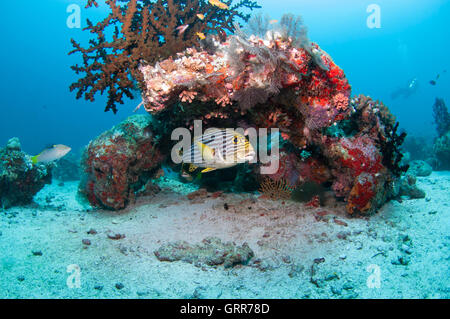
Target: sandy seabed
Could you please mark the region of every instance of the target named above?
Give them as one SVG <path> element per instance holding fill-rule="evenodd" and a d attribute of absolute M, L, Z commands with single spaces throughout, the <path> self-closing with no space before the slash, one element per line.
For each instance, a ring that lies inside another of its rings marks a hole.
<path fill-rule="evenodd" d="M 150 198 L 143 198 L 123 212 L 117 213 L 87 209 L 76 200 L 77 182 L 66 183 L 62 186 L 56 181 L 42 190 L 29 207 L 13 208 L 0 212 L 0 298 L 283 298 L 450 298 L 449 248 L 450 242 L 450 172 L 434 172 L 430 177 L 418 178 L 418 186 L 426 191 L 427 199 L 394 201 L 385 205 L 379 213 L 369 218 L 351 218 L 345 213 L 342 205 L 318 208 L 307 208 L 304 204 L 288 201 L 284 203 L 258 199 L 256 194 L 225 194 L 217 198 L 188 200 L 186 194 L 193 190 L 184 185 L 165 182 L 171 187 Z M 218 237 L 224 242 L 232 241 L 239 245 L 247 242 L 255 255 L 249 263 L 231 268 L 203 266 L 180 261 L 160 262 L 153 253 L 162 245 L 180 239 L 195 245 L 208 237 Z M 124 234 L 124 238 L 116 240 L 110 239 L 111 234 Z"/>

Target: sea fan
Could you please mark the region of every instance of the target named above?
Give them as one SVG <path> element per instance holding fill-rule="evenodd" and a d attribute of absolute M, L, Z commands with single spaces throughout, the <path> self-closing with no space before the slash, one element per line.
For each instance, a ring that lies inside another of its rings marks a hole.
<path fill-rule="evenodd" d="M 267 89 L 263 88 L 252 88 L 252 87 L 244 90 L 236 91 L 233 95 L 233 100 L 237 101 L 242 111 L 248 110 L 252 108 L 256 105 L 265 103 L 268 100 L 269 96 Z"/>
<path fill-rule="evenodd" d="M 266 177 L 261 183 L 260 188 L 260 192 L 262 193 L 262 197 L 271 199 L 272 200 L 286 200 L 291 198 L 294 187 L 290 186 L 289 181 L 288 183 L 285 179 L 281 179 L 276 181 L 270 178 Z"/>
<path fill-rule="evenodd" d="M 258 35 L 256 36 L 264 37 L 271 27 L 270 24 L 270 16 L 268 15 L 263 16 L 262 13 L 258 13 L 251 18 L 245 28 L 248 34 Z"/>
<path fill-rule="evenodd" d="M 292 14 L 286 14 L 282 16 L 280 23 L 280 31 L 281 35 L 285 38 L 290 38 L 292 41 L 294 46 L 310 51 L 311 49 L 311 45 L 307 35 L 307 28 L 304 24 L 301 16 L 295 16 Z"/>

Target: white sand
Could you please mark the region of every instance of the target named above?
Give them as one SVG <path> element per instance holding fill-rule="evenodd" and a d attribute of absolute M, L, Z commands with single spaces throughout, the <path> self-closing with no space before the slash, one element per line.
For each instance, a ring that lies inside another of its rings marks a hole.
<path fill-rule="evenodd" d="M 197 203 L 187 200 L 182 187 L 173 192 L 164 191 L 153 198 L 144 198 L 123 212 L 88 211 L 76 201 L 77 183 L 67 183 L 61 188 L 56 181 L 42 190 L 35 198 L 37 204 L 29 207 L 9 209 L 0 213 L 0 298 L 450 298 L 449 248 L 450 230 L 449 206 L 450 172 L 437 172 L 426 178 L 418 178 L 418 185 L 426 191 L 427 199 L 388 203 L 377 215 L 367 218 L 348 218 L 340 204 L 333 208 L 310 209 L 299 203 L 266 201 L 250 195 L 230 195 Z M 166 242 L 181 240 L 196 244 L 209 235 L 240 245 L 247 241 L 262 266 L 240 266 L 232 269 L 200 267 L 184 262 L 159 262 L 152 252 Z M 71 263 L 81 267 L 81 288 L 69 288 L 66 283 L 68 277 L 67 268 Z M 380 270 L 380 288 L 368 288 L 366 267 L 372 264 Z M 106 236 L 109 231 L 126 235 L 125 239 L 111 240 Z M 316 212 L 325 210 L 333 213 L 317 220 Z M 408 265 L 394 264 L 402 256 L 409 261 Z M 98 231 L 96 235 L 86 234 L 91 227 Z M 346 222 L 348 226 L 336 224 L 334 218 Z M 82 243 L 82 239 L 90 239 L 91 245 L 87 246 Z M 325 258 L 323 263 L 313 263 L 316 258 Z M 31 251 L 41 251 L 43 256 L 35 256 Z M 121 282 L 125 287 L 119 290 L 114 286 Z M 229 209 L 224 210 L 224 203 L 228 203 Z"/>

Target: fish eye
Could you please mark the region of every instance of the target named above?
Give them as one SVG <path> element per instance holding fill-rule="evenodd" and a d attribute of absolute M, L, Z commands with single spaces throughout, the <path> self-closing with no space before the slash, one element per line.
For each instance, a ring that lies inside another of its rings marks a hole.
<path fill-rule="evenodd" d="M 233 143 L 236 144 L 237 144 L 239 140 L 238 141 L 238 137 L 235 136 L 233 140 Z"/>

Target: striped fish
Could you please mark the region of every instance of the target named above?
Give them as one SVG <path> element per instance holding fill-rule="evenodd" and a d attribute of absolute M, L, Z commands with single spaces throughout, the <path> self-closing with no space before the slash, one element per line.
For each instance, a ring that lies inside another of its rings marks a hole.
<path fill-rule="evenodd" d="M 194 138 L 190 150 L 182 155 L 182 159 L 183 163 L 190 163 L 190 173 L 199 167 L 204 169 L 201 173 L 232 167 L 240 163 L 251 161 L 255 158 L 256 154 L 253 147 L 246 138 L 245 136 L 232 129 L 215 129 L 209 129 L 201 136 Z"/>

